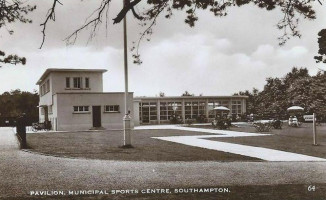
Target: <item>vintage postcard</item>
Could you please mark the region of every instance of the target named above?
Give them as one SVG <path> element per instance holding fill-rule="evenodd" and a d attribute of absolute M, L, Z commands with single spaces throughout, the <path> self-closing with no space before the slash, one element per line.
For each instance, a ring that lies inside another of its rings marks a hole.
<path fill-rule="evenodd" d="M 301 200 L 305 199 L 326 200 L 326 2 L 320 0 L 97 0 L 0 0 L 0 199 L 68 199 L 201 200 L 251 200 L 270 199 Z"/>

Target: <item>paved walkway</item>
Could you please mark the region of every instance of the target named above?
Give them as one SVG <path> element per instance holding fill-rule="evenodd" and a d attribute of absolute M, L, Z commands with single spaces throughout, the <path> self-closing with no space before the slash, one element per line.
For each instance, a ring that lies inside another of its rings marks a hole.
<path fill-rule="evenodd" d="M 211 138 L 239 137 L 255 137 L 260 136 L 267 137 L 271 134 L 265 134 L 251 133 L 232 131 L 218 130 L 198 128 L 192 128 L 173 125 L 164 125 L 162 126 L 144 126 L 139 129 L 173 129 L 189 131 L 201 132 L 213 134 L 219 134 L 217 135 L 209 135 L 187 136 L 153 137 L 153 138 L 162 140 L 172 142 L 198 147 L 225 152 L 262 159 L 268 161 L 326 161 L 326 159 L 310 156 L 294 153 L 287 152 L 283 151 L 260 147 L 256 147 L 231 143 L 208 140 Z"/>
<path fill-rule="evenodd" d="M 9 151 L 18 150 L 19 148 L 19 144 L 18 140 L 15 135 L 14 130 L 16 130 L 10 127 L 3 127 L 1 128 L 0 129 L 0 151 Z"/>
<path fill-rule="evenodd" d="M 135 189 L 158 188 L 178 188 L 201 187 L 213 187 L 239 185 L 268 185 L 291 184 L 311 184 L 326 183 L 326 162 L 231 162 L 229 163 L 217 162 L 138 162 L 73 159 L 39 155 L 18 150 L 15 141 L 15 135 L 11 129 L 0 129 L 0 195 L 0 199 L 10 197 L 17 199 L 22 199 L 29 196 L 29 192 L 33 190 L 44 190 L 48 191 L 59 190 L 77 190 L 100 189 L 110 190 L 115 189 Z"/>

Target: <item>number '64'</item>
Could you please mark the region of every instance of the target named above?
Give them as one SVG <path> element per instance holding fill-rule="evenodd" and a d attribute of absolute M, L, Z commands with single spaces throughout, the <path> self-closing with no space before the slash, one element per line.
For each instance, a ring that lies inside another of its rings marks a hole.
<path fill-rule="evenodd" d="M 311 186 L 308 186 L 308 191 L 310 192 L 311 191 L 315 191 L 316 189 L 317 188 L 313 185 L 309 185 Z"/>

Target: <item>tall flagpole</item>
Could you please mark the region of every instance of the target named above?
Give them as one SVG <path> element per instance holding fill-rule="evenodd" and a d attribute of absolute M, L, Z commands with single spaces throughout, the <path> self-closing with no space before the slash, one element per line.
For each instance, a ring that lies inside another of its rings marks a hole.
<path fill-rule="evenodd" d="M 131 118 L 129 114 L 130 113 L 128 103 L 128 64 L 127 45 L 127 22 L 126 17 L 127 19 L 127 14 L 126 14 L 123 20 L 123 29 L 124 49 L 124 73 L 125 87 L 124 104 L 125 110 L 125 115 L 123 119 L 124 125 L 124 136 L 123 145 L 126 146 L 130 146 L 131 144 L 131 126 L 130 121 L 131 123 Z M 123 1 L 125 7 L 126 1 L 126 0 Z"/>

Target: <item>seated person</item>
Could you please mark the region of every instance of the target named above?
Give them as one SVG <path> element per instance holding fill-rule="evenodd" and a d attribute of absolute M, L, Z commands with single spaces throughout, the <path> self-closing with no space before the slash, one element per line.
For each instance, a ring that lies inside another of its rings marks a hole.
<path fill-rule="evenodd" d="M 289 125 L 292 126 L 299 126 L 299 122 L 296 116 L 290 116 L 289 121 Z"/>

